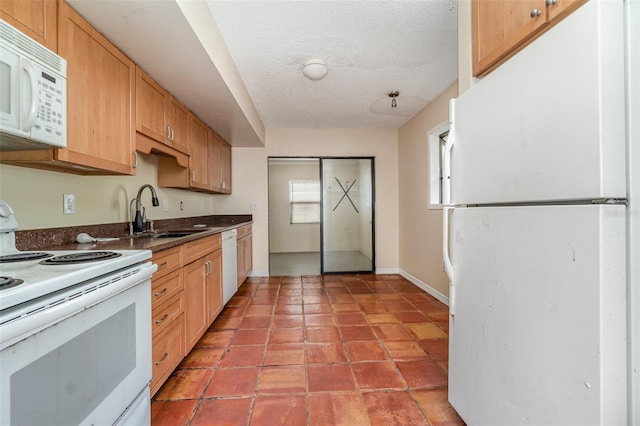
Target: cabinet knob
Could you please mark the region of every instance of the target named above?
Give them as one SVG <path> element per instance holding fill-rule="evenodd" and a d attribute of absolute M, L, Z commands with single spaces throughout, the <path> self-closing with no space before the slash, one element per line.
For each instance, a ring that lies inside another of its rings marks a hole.
<path fill-rule="evenodd" d="M 557 4 L 557 0 L 546 0 L 546 6 L 553 6 Z"/>
<path fill-rule="evenodd" d="M 540 16 L 542 12 L 541 11 L 540 9 L 533 9 L 530 14 L 530 15 L 532 18 Z"/>

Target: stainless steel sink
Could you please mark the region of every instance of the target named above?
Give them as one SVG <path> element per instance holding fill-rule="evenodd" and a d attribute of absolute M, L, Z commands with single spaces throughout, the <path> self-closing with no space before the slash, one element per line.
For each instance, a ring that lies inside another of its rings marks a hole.
<path fill-rule="evenodd" d="M 153 235 L 153 238 L 176 238 L 189 236 L 194 234 L 198 232 L 163 232 L 165 233 L 160 233 Z"/>

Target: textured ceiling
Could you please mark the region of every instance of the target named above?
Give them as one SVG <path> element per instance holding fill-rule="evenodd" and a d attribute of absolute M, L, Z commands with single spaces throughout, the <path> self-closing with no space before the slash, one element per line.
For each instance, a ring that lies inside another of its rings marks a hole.
<path fill-rule="evenodd" d="M 398 128 L 457 80 L 457 2 L 453 0 L 386 1 L 338 0 L 331 1 L 299 0 L 224 1 L 212 0 L 67 0 L 71 5 L 149 74 L 233 146 L 264 146 L 265 128 Z M 322 58 L 328 63 L 329 72 L 322 81 L 307 80 L 301 72 L 302 64 L 309 58 Z M 392 108 L 388 91 L 400 91 L 397 108 Z"/>
<path fill-rule="evenodd" d="M 390 1 L 248 1 L 240 0 L 228 1 L 208 0 L 209 7 L 241 76 L 266 128 L 398 128 L 457 80 L 457 8 L 454 0 Z M 301 72 L 303 63 L 312 57 L 327 61 L 329 72 L 321 81 L 309 81 Z M 388 91 L 400 91 L 397 108 L 392 108 Z"/>

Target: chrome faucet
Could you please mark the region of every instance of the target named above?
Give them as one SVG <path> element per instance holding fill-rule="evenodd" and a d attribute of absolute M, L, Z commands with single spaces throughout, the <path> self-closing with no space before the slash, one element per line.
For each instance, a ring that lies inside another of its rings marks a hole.
<path fill-rule="evenodd" d="M 132 223 L 131 229 L 135 233 L 144 232 L 147 221 L 143 209 L 141 201 L 141 194 L 145 188 L 149 188 L 152 194 L 152 205 L 155 207 L 159 206 L 159 201 L 155 190 L 153 186 L 149 184 L 145 184 L 140 187 L 137 194 L 136 200 L 136 206 L 135 217 Z"/>

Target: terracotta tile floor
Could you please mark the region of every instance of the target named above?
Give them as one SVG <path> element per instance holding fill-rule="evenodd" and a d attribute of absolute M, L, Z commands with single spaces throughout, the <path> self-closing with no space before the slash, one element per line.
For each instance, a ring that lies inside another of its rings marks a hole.
<path fill-rule="evenodd" d="M 201 425 L 291 425 L 357 426 L 362 425 L 464 425 L 447 401 L 448 320 L 447 307 L 398 275 L 332 275 L 321 276 L 249 278 L 194 348 L 155 396 L 152 403 L 152 426 Z"/>

